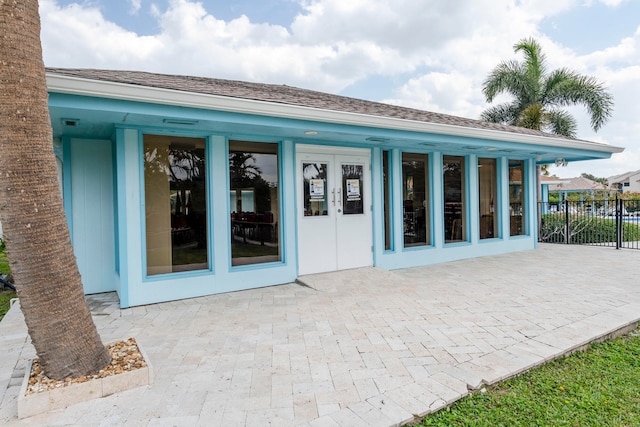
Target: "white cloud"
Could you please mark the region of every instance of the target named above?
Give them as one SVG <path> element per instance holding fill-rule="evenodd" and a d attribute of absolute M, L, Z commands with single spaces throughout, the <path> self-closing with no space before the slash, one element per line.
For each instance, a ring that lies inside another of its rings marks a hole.
<path fill-rule="evenodd" d="M 130 14 L 137 14 L 141 8 L 141 1 L 143 0 L 129 0 L 131 4 L 131 7 L 129 11 Z"/>
<path fill-rule="evenodd" d="M 384 102 L 431 111 L 437 111 L 459 116 L 476 118 L 480 115 L 482 100 L 479 92 L 476 88 L 472 79 L 468 76 L 454 71 L 449 73 L 433 72 L 410 80 L 398 90 L 398 98 L 382 100 Z"/>
<path fill-rule="evenodd" d="M 64 7 L 58 6 L 54 0 L 44 0 L 39 3 L 42 22 L 42 39 L 44 59 L 46 66 L 87 67 L 130 68 L 148 59 L 161 50 L 162 46 L 156 38 L 147 36 L 140 36 L 104 19 L 99 9 L 95 7 L 88 7 L 74 4 Z"/>
<path fill-rule="evenodd" d="M 42 34 L 45 63 L 50 66 L 112 68 L 197 75 L 285 84 L 338 93 L 345 88 L 373 76 L 386 76 L 397 85 L 387 102 L 446 113 L 476 118 L 485 107 L 481 92 L 482 81 L 499 61 L 516 58 L 512 46 L 522 38 L 534 36 L 542 45 L 551 69 L 566 66 L 584 74 L 594 75 L 609 86 L 617 101 L 614 117 L 597 135 L 592 132 L 582 109 L 576 109 L 580 123 L 579 137 L 632 147 L 636 142 L 627 140 L 639 134 L 635 112 L 640 93 L 640 28 L 614 45 L 582 56 L 540 32 L 542 19 L 586 6 L 585 0 L 299 0 L 304 8 L 289 26 L 253 23 L 245 16 L 229 21 L 217 18 L 205 8 L 205 3 L 192 0 L 170 0 L 167 7 L 161 8 L 157 3 L 150 6 L 157 30 L 154 34 L 141 36 L 105 19 L 95 2 L 60 6 L 56 0 L 41 0 Z M 635 149 L 630 148 L 610 162 L 611 168 L 638 158 Z M 131 12 L 140 13 L 142 5 L 141 0 L 130 0 Z M 594 0 L 618 8 L 624 0 Z M 593 162 L 604 167 L 609 162 Z"/>

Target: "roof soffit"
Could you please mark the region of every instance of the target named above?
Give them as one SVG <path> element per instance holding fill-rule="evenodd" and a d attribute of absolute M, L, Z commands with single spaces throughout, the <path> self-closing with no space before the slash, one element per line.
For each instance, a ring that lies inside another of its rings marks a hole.
<path fill-rule="evenodd" d="M 525 143 L 535 146 L 548 146 L 560 148 L 592 151 L 611 154 L 622 152 L 624 148 L 593 142 L 501 131 L 489 129 L 484 129 L 407 119 L 325 109 L 257 100 L 168 89 L 62 75 L 47 72 L 47 85 L 50 92 L 141 102 L 197 108 L 274 117 L 377 128 L 398 130 L 509 142 Z"/>

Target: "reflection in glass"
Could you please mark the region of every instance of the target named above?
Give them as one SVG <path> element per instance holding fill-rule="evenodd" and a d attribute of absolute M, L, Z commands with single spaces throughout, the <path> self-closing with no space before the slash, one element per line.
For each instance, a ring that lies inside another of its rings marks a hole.
<path fill-rule="evenodd" d="M 383 166 L 383 185 L 384 197 L 383 201 L 384 221 L 384 246 L 385 250 L 391 250 L 391 221 L 390 181 L 389 151 L 385 150 L 382 154 Z"/>
<path fill-rule="evenodd" d="M 403 201 L 404 243 L 405 247 L 419 246 L 427 245 L 430 241 L 430 221 L 429 217 L 430 209 L 429 203 L 428 170 L 428 154 L 402 153 Z"/>
<path fill-rule="evenodd" d="M 465 161 L 464 157 L 458 156 L 443 156 L 443 185 L 444 207 L 444 227 L 445 243 L 467 241 L 466 230 L 466 206 L 465 183 Z"/>
<path fill-rule="evenodd" d="M 304 203 L 304 216 L 328 216 L 327 174 L 327 163 L 303 163 L 303 175 Z"/>
<path fill-rule="evenodd" d="M 204 139 L 151 135 L 145 135 L 143 140 L 144 157 L 145 214 L 147 275 L 206 269 L 209 267 L 208 260 L 206 178 L 206 152 Z"/>
<path fill-rule="evenodd" d="M 343 215 L 363 214 L 364 210 L 362 193 L 363 179 L 363 165 L 346 164 L 342 164 L 342 195 Z"/>
<path fill-rule="evenodd" d="M 480 239 L 498 238 L 498 227 L 496 203 L 497 187 L 497 163 L 496 159 L 488 158 L 478 158 L 479 202 L 480 234 Z"/>
<path fill-rule="evenodd" d="M 525 198 L 524 186 L 525 182 L 524 165 L 524 161 L 520 160 L 509 160 L 509 191 L 510 213 L 510 236 L 525 235 L 525 229 L 524 227 L 525 221 L 524 196 Z"/>
<path fill-rule="evenodd" d="M 232 266 L 281 261 L 278 226 L 279 222 L 278 155 L 278 144 L 240 141 L 229 141 L 230 204 Z"/>

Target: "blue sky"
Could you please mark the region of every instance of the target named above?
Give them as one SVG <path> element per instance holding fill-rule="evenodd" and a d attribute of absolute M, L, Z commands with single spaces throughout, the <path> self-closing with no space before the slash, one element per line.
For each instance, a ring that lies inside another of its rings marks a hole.
<path fill-rule="evenodd" d="M 483 79 L 500 60 L 519 59 L 513 52 L 513 44 L 525 37 L 535 37 L 542 45 L 551 69 L 565 67 L 596 77 L 608 86 L 616 101 L 615 112 L 608 124 L 596 134 L 590 129 L 588 117 L 580 107 L 570 109 L 579 121 L 579 138 L 625 147 L 626 151 L 606 161 L 578 162 L 551 171 L 561 177 L 578 176 L 582 171 L 605 177 L 640 168 L 640 122 L 637 118 L 637 101 L 640 97 L 640 0 L 229 0 L 41 0 L 42 38 L 46 66 L 130 69 L 284 84 L 474 118 L 487 106 L 480 92 Z"/>

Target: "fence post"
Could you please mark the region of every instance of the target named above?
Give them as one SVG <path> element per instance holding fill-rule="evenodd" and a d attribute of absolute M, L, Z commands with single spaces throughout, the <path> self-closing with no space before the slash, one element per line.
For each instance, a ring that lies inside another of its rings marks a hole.
<path fill-rule="evenodd" d="M 564 202 L 565 222 L 565 241 L 566 245 L 571 243 L 570 239 L 569 216 L 569 203 L 568 199 L 565 198 Z"/>
<path fill-rule="evenodd" d="M 616 249 L 620 249 L 622 246 L 622 218 L 623 200 L 618 198 L 618 194 L 616 192 Z"/>

